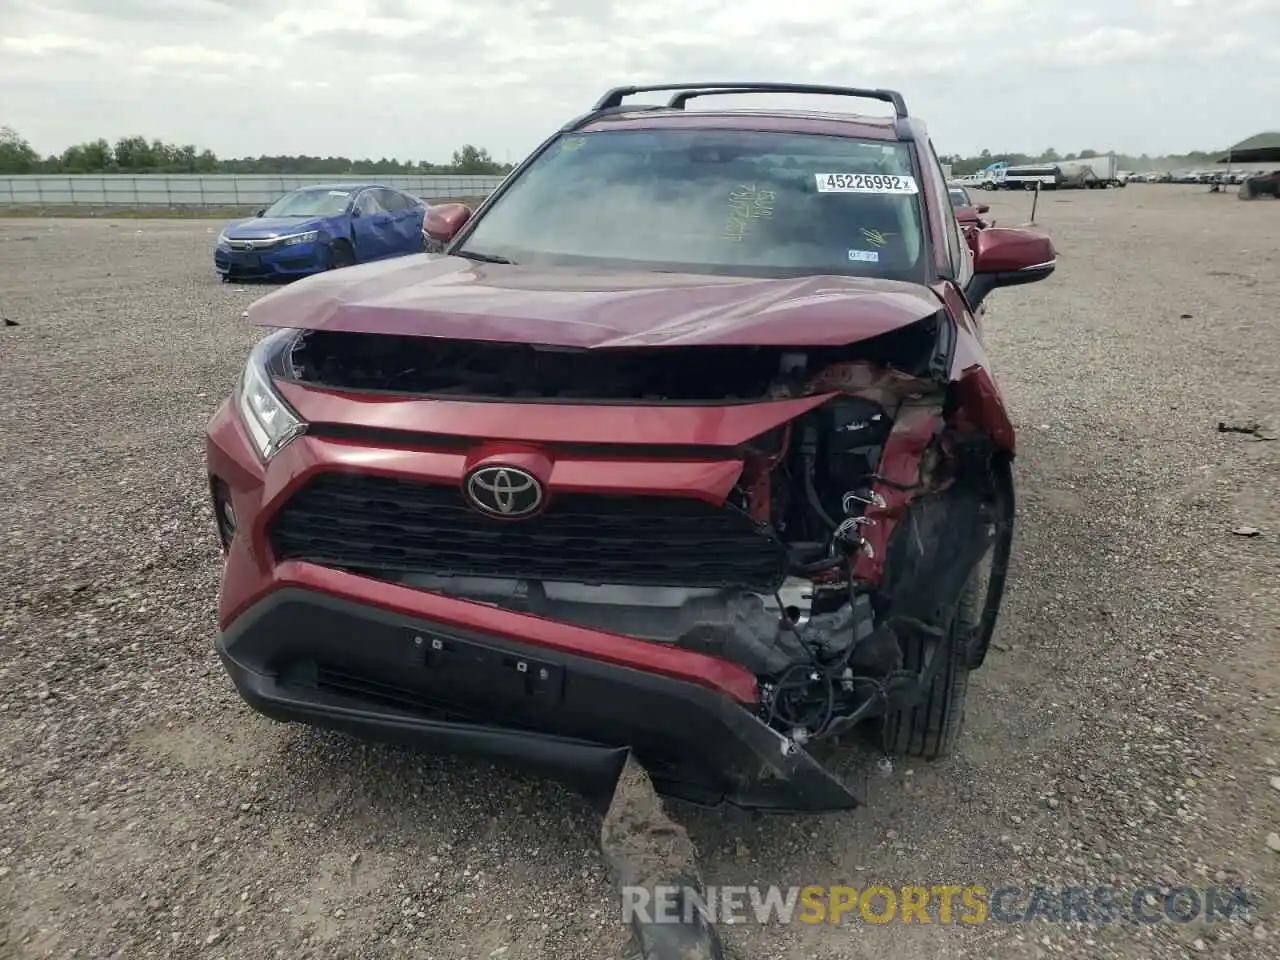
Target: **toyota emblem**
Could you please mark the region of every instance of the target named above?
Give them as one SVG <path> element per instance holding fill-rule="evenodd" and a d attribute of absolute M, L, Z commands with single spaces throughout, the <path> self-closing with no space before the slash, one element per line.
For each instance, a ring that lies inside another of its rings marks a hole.
<path fill-rule="evenodd" d="M 476 470 L 467 478 L 466 489 L 467 498 L 477 509 L 491 516 L 503 518 L 517 518 L 527 516 L 538 510 L 544 500 L 542 484 L 531 474 L 523 469 L 506 466 L 486 466 Z"/>

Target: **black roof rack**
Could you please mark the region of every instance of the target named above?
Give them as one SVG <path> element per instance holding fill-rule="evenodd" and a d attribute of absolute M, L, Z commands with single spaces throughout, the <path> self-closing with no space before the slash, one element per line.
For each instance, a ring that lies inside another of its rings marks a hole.
<path fill-rule="evenodd" d="M 701 82 L 616 87 L 606 92 L 593 107 L 593 112 L 620 107 L 624 98 L 643 92 L 676 91 L 668 103 L 670 108 L 682 109 L 688 100 L 700 96 L 752 93 L 781 93 L 841 96 L 878 100 L 893 105 L 897 119 L 905 119 L 909 116 L 904 98 L 896 91 L 884 89 L 871 89 L 837 86 L 790 83 L 745 82 Z"/>
<path fill-rule="evenodd" d="M 711 95 L 729 95 L 756 92 L 751 88 L 726 88 L 684 90 L 673 95 L 665 106 L 670 109 L 683 109 L 689 100 L 699 97 Z"/>

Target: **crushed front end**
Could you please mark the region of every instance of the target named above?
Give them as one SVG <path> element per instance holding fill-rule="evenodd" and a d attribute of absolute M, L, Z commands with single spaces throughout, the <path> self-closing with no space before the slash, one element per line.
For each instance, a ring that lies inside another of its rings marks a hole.
<path fill-rule="evenodd" d="M 244 698 L 267 715 L 484 754 L 576 779 L 612 781 L 632 748 L 663 793 L 701 802 L 800 810 L 852 807 L 857 799 L 812 756 L 809 746 L 918 704 L 953 644 L 985 641 L 948 634 L 949 618 L 993 538 L 991 480 L 999 454 L 952 379 L 955 328 L 943 310 L 937 316 L 840 348 L 711 347 L 586 351 L 358 333 L 307 331 L 277 334 L 262 360 L 270 387 L 298 428 L 266 456 L 234 399 L 215 418 L 208 441 L 211 481 L 227 556 L 218 647 Z"/>

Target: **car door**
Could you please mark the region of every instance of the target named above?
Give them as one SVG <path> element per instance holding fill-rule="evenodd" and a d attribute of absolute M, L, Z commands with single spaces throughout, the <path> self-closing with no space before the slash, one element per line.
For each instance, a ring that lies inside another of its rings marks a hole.
<path fill-rule="evenodd" d="M 412 199 L 399 192 L 389 189 L 378 190 L 379 201 L 390 214 L 394 246 L 393 253 L 402 254 L 417 252 L 421 249 L 421 222 L 419 218 L 415 224 Z"/>
<path fill-rule="evenodd" d="M 361 261 L 375 260 L 391 255 L 395 250 L 394 232 L 391 215 L 383 206 L 378 198 L 376 189 L 366 189 L 358 195 L 353 206 L 352 226 L 357 258 Z"/>

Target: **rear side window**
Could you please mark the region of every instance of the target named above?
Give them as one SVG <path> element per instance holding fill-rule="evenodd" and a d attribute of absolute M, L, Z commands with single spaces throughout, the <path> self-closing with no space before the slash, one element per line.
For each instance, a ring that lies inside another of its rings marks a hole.
<path fill-rule="evenodd" d="M 356 206 L 362 215 L 367 216 L 383 212 L 385 211 L 376 196 L 376 191 L 372 190 L 367 190 L 359 196 Z"/>
<path fill-rule="evenodd" d="M 406 209 L 411 205 L 408 198 L 396 191 L 388 189 L 382 189 L 377 192 L 379 200 L 384 209 L 390 212 L 398 212 Z"/>

